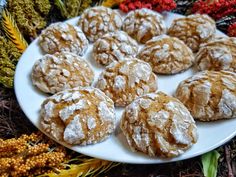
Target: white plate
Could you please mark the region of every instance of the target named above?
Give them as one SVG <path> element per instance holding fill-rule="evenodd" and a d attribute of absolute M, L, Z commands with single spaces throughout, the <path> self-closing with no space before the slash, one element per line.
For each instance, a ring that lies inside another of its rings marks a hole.
<path fill-rule="evenodd" d="M 197 122 L 199 137 L 198 141 L 194 146 L 181 156 L 175 158 L 169 159 L 151 158 L 140 153 L 135 153 L 130 150 L 123 135 L 117 125 L 116 132 L 104 142 L 93 145 L 89 145 L 84 147 L 68 145 L 62 142 L 59 143 L 73 150 L 86 155 L 102 159 L 113 161 L 129 163 L 141 163 L 145 164 L 158 163 L 163 163 L 177 161 L 186 159 L 200 155 L 213 149 L 223 144 L 232 138 L 233 138 L 236 133 L 236 119 L 232 119 L 230 120 L 226 120 L 207 123 L 203 123 Z M 44 94 L 36 89 L 31 82 L 30 76 L 32 67 L 36 60 L 40 58 L 43 54 L 40 49 L 38 43 L 38 39 L 35 39 L 30 45 L 23 54 L 18 63 L 15 74 L 15 79 L 14 81 L 16 97 L 23 111 L 33 124 L 42 131 L 41 127 L 39 125 L 39 112 L 41 103 L 43 102 L 48 95 Z M 174 93 L 179 82 L 191 76 L 196 72 L 192 68 L 182 73 L 171 76 L 158 76 L 158 80 L 159 90 L 163 91 L 171 95 Z M 92 45 L 90 45 L 84 57 L 86 59 L 90 62 L 95 72 L 96 78 L 102 70 L 104 68 L 95 64 L 91 56 Z M 173 19 L 181 17 L 180 15 L 169 13 L 163 13 L 167 26 L 170 26 Z M 118 125 L 123 109 L 116 109 L 117 121 Z M 78 17 L 67 21 L 69 23 L 75 26 L 78 19 Z M 225 35 L 218 31 L 217 31 L 218 35 Z"/>

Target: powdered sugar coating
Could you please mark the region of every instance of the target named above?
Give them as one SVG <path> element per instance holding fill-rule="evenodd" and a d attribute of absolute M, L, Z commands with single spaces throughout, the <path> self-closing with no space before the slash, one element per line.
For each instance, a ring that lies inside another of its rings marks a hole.
<path fill-rule="evenodd" d="M 160 36 L 154 37 L 146 43 L 139 53 L 138 58 L 139 58 L 147 62 L 152 66 L 153 70 L 155 73 L 164 74 L 173 74 L 184 71 L 185 70 L 192 66 L 192 65 L 194 61 L 194 57 L 192 51 L 180 40 L 178 38 L 172 37 L 166 35 L 162 35 Z"/>
<path fill-rule="evenodd" d="M 100 6 L 96 6 L 98 7 L 93 7 L 85 10 L 81 15 L 78 24 L 89 40 L 90 42 L 94 42 L 105 34 L 109 32 L 112 32 L 120 29 L 122 25 L 122 19 L 118 12 L 112 10 L 112 9 L 106 7 Z"/>
<path fill-rule="evenodd" d="M 197 141 L 198 137 L 197 132 L 197 128 L 193 119 L 191 115 L 187 109 L 180 101 L 161 92 L 157 92 L 149 96 L 149 94 L 139 97 L 126 107 L 121 120 L 120 126 L 127 140 L 129 145 L 133 151 L 140 151 L 151 156 L 173 157 L 181 154 L 192 146 Z M 145 107 L 143 105 L 145 101 Z"/>
<path fill-rule="evenodd" d="M 176 96 L 189 110 L 195 119 L 203 121 L 211 121 L 221 119 L 232 118 L 236 118 L 236 74 L 232 72 L 226 71 L 203 71 L 198 73 L 192 77 L 181 82 L 178 87 L 176 92 Z"/>
<path fill-rule="evenodd" d="M 42 50 L 47 53 L 52 54 L 53 54 L 57 52 L 71 52 L 81 56 L 85 53 L 88 47 L 88 41 L 81 29 L 77 27 L 66 23 L 59 22 L 57 23 L 52 24 L 42 31 L 41 35 L 39 37 L 39 44 Z"/>
<path fill-rule="evenodd" d="M 151 68 L 149 64 L 135 58 L 127 58 L 124 61 L 114 62 L 107 66 L 105 70 L 101 73 L 95 86 L 100 89 L 108 96 L 114 101 L 116 106 L 125 106 L 139 96 L 147 93 L 157 91 L 157 79 Z"/>
<path fill-rule="evenodd" d="M 139 42 L 144 43 L 152 38 L 152 37 L 160 35 L 164 33 L 166 33 L 166 26 L 163 17 L 158 13 L 149 9 L 144 8 L 140 9 L 139 9 L 129 12 L 124 20 L 123 26 L 123 30 L 127 32 L 128 34 Z"/>
<path fill-rule="evenodd" d="M 93 46 L 93 57 L 95 61 L 103 65 L 108 65 L 112 62 L 115 61 L 119 61 L 123 60 L 127 57 L 134 57 L 137 55 L 138 49 L 138 45 L 136 41 L 129 36 L 125 32 L 121 31 L 117 31 L 115 32 L 107 33 L 96 41 Z"/>
<path fill-rule="evenodd" d="M 114 105 L 113 101 L 102 92 L 98 89 L 90 87 L 79 87 L 71 89 L 65 90 L 54 95 L 46 99 L 42 104 L 40 113 L 41 117 L 40 122 L 43 129 L 52 136 L 59 141 L 65 141 L 66 143 L 73 144 L 84 145 L 97 143 L 102 141 L 106 139 L 114 131 L 115 127 L 115 114 Z"/>
<path fill-rule="evenodd" d="M 173 21 L 170 28 L 169 27 L 168 34 L 171 36 L 176 37 L 183 41 L 187 46 L 193 50 L 193 52 L 197 52 L 199 49 L 200 44 L 204 43 L 213 37 L 214 37 L 216 30 L 215 21 L 208 16 L 209 15 L 201 14 L 194 14 L 186 17 L 180 18 Z"/>
<path fill-rule="evenodd" d="M 45 55 L 34 64 L 31 75 L 32 81 L 34 85 L 42 91 L 46 93 L 54 93 L 70 88 L 81 86 L 89 86 L 92 84 L 94 77 L 94 73 L 90 66 L 87 62 L 77 55 L 72 53 L 66 52 L 62 52 L 60 53 L 55 53 L 54 55 L 48 54 Z"/>
<path fill-rule="evenodd" d="M 236 72 L 236 43 L 234 42 L 236 38 L 231 37 L 224 37 L 220 38 L 215 38 L 206 43 L 201 45 L 199 50 L 196 56 L 196 64 L 199 70 L 213 70 L 217 71 L 222 70 L 226 70 L 234 72 Z"/>

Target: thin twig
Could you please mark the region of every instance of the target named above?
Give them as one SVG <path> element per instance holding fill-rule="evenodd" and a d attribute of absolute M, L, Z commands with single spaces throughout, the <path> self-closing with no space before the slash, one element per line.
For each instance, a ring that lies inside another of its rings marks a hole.
<path fill-rule="evenodd" d="M 229 150 L 229 149 L 226 145 L 225 147 L 225 155 L 228 169 L 228 177 L 234 177 L 231 165 L 231 158 L 230 155 L 231 157 Z"/>

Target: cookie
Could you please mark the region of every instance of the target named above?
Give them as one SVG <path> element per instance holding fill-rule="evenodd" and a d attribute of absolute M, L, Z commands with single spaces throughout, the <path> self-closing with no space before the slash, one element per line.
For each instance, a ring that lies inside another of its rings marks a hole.
<path fill-rule="evenodd" d="M 227 71 L 202 71 L 187 79 L 181 82 L 178 87 L 176 93 L 176 97 L 188 108 L 192 115 L 196 120 L 206 121 L 210 121 L 222 119 L 236 118 L 236 73 L 231 72 Z"/>
<path fill-rule="evenodd" d="M 101 6 L 97 6 L 97 7 L 90 8 L 85 10 L 81 15 L 78 24 L 89 40 L 90 42 L 94 42 L 105 34 L 109 32 L 113 32 L 120 29 L 122 25 L 122 19 L 118 12 L 106 7 Z"/>
<path fill-rule="evenodd" d="M 69 144 L 78 145 L 85 145 L 97 143 L 102 141 L 108 138 L 110 134 L 114 132 L 115 126 L 115 118 L 114 105 L 113 101 L 102 92 L 98 89 L 90 87 L 79 87 L 81 88 L 68 89 L 58 93 L 46 99 L 41 106 L 40 118 L 40 122 L 42 129 L 56 139 L 56 140 L 65 142 Z"/>
<path fill-rule="evenodd" d="M 47 53 L 49 54 L 53 54 L 57 52 L 64 52 L 62 51 L 71 52 L 81 56 L 85 53 L 88 47 L 88 41 L 81 29 L 77 27 L 66 23 L 59 22 L 57 23 L 51 24 L 50 26 L 43 30 L 40 36 L 39 37 L 39 44 L 42 50 Z"/>
<path fill-rule="evenodd" d="M 185 17 L 176 19 L 172 22 L 171 26 L 168 31 L 168 34 L 171 36 L 176 37 L 183 41 L 194 52 L 198 52 L 200 44 L 204 43 L 211 39 L 215 35 L 216 29 L 215 21 L 208 16 L 208 15 L 195 14 Z"/>
<path fill-rule="evenodd" d="M 175 74 L 183 71 L 191 67 L 194 61 L 194 56 L 190 48 L 189 48 L 180 40 L 178 38 L 172 37 L 166 35 L 162 35 L 160 36 L 154 37 L 145 44 L 143 48 L 140 52 L 138 56 L 138 58 L 139 58 L 149 63 L 152 67 L 154 72 L 160 74 Z"/>
<path fill-rule="evenodd" d="M 94 77 L 94 73 L 90 66 L 87 62 L 77 55 L 72 53 L 66 52 L 59 53 L 55 53 L 54 55 L 48 54 L 45 55 L 35 63 L 32 70 L 31 77 L 33 83 L 37 88 L 46 93 L 51 93 L 53 94 L 66 89 L 81 86 L 89 86 L 92 84 Z"/>
<path fill-rule="evenodd" d="M 122 31 L 117 31 L 115 32 L 107 33 L 102 37 L 95 42 L 93 48 L 93 57 L 97 63 L 104 65 L 108 65 L 112 62 L 115 61 L 119 61 L 123 60 L 128 57 L 134 57 L 137 55 L 138 51 L 138 46 L 137 42 L 124 32 Z"/>
<path fill-rule="evenodd" d="M 139 97 L 126 107 L 121 120 L 120 126 L 125 136 L 130 147 L 133 151 L 137 151 L 142 152 L 150 156 L 173 157 L 177 156 L 183 153 L 193 145 L 198 140 L 197 128 L 193 119 L 191 115 L 185 106 L 177 99 L 167 95 L 162 92 L 158 92 L 156 93 L 152 93 Z"/>
<path fill-rule="evenodd" d="M 202 44 L 196 56 L 196 63 L 198 70 L 216 70 L 214 71 L 226 70 L 234 72 L 236 72 L 236 38 L 232 37 L 231 38 L 227 37 L 222 37 L 224 38 L 216 38 L 204 44 Z"/>
<path fill-rule="evenodd" d="M 152 37 L 160 35 L 166 33 L 166 26 L 163 17 L 158 13 L 149 9 L 143 8 L 139 9 L 129 12 L 125 18 L 122 26 L 124 31 L 128 33 L 131 37 L 135 39 L 139 42 L 144 44 L 144 43 L 152 38 Z"/>
<path fill-rule="evenodd" d="M 152 71 L 151 66 L 147 63 L 143 61 L 139 60 L 135 58 L 127 58 L 125 61 L 114 62 L 107 66 L 105 70 L 101 73 L 96 84 L 96 87 L 103 91 L 103 92 L 113 100 L 116 106 L 125 106 L 131 102 L 136 98 L 150 92 L 155 92 L 157 89 L 157 79 L 155 75 Z"/>

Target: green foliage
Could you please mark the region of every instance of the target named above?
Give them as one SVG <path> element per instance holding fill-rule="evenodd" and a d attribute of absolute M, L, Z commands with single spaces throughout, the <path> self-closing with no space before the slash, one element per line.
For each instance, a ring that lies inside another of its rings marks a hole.
<path fill-rule="evenodd" d="M 34 0 L 36 6 L 34 7 L 44 16 L 48 15 L 51 8 L 51 6 L 49 0 Z"/>
<path fill-rule="evenodd" d="M 5 87 L 12 88 L 13 86 L 13 82 L 15 67 L 16 64 L 21 55 L 17 48 L 16 47 L 11 41 L 7 41 L 5 38 L 0 36 L 0 83 L 4 85 Z"/>
<path fill-rule="evenodd" d="M 210 152 L 209 152 L 203 155 L 202 155 L 201 159 L 203 167 L 203 172 L 205 177 L 216 177 L 217 174 L 218 160 L 220 156 L 220 154 L 215 150 Z"/>
<path fill-rule="evenodd" d="M 9 11 L 12 15 L 16 22 L 18 27 L 25 37 L 26 36 L 33 37 L 34 39 L 37 35 L 37 32 L 45 27 L 47 23 L 44 17 L 47 16 L 51 7 L 49 0 L 23 0 L 25 1 L 19 0 L 8 0 L 8 5 L 7 7 Z"/>
<path fill-rule="evenodd" d="M 86 8 L 90 7 L 92 0 L 64 0 L 66 1 L 58 0 L 54 0 L 55 5 L 56 5 L 61 12 L 61 15 L 66 18 L 70 18 L 75 17 L 81 14 Z"/>

